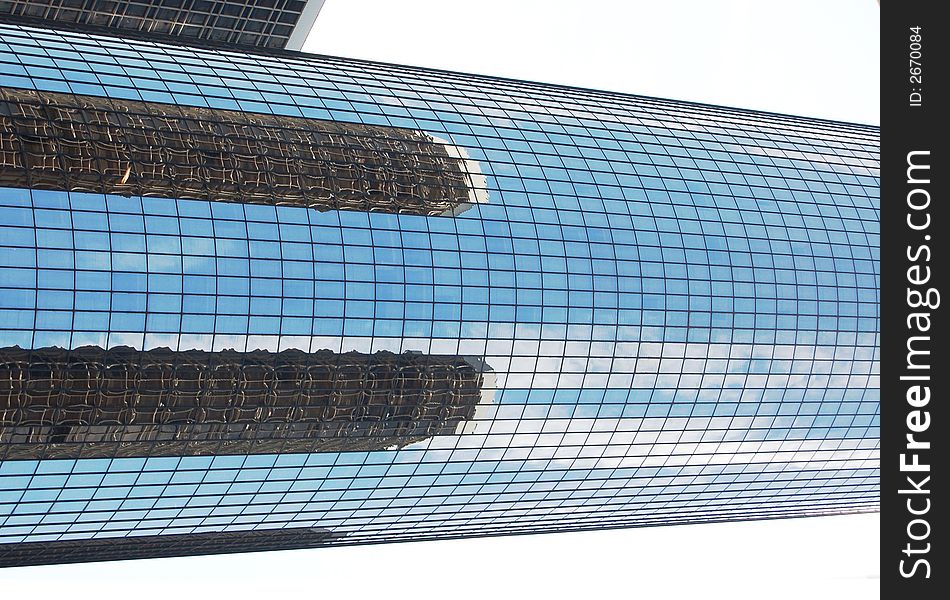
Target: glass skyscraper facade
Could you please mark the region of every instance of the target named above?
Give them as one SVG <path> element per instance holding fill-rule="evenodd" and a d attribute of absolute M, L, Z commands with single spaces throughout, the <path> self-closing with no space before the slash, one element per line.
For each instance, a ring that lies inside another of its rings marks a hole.
<path fill-rule="evenodd" d="M 292 53 L 207 49 L 0 24 L 0 534 L 0 563 L 10 564 L 606 528 L 858 512 L 878 507 L 879 223 L 878 128 L 611 93 Z"/>
<path fill-rule="evenodd" d="M 0 18 L 17 22 L 105 30 L 162 37 L 168 40 L 179 39 L 232 45 L 299 50 L 325 0 L 0 0 Z"/>

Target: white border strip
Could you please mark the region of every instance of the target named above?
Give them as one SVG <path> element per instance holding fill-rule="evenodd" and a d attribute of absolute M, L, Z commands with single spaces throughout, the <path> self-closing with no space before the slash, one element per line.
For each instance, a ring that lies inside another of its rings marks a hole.
<path fill-rule="evenodd" d="M 307 40 L 314 24 L 326 0 L 308 0 L 297 22 L 288 39 L 285 49 L 289 50 L 300 51 Z"/>

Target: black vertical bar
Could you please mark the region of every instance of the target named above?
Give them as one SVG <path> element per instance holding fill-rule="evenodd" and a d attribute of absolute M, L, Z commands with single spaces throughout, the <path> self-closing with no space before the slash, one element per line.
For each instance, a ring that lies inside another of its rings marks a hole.
<path fill-rule="evenodd" d="M 950 226 L 944 209 L 947 157 L 941 141 L 946 132 L 946 40 L 950 33 L 945 20 L 937 18 L 937 2 L 890 2 L 883 2 L 881 24 L 882 79 L 881 176 L 882 234 L 881 261 L 881 311 L 882 387 L 881 426 L 882 461 L 881 573 L 883 597 L 917 599 L 945 597 L 949 572 L 940 543 L 945 498 L 934 490 L 947 485 L 945 470 L 935 457 L 946 452 L 945 439 L 937 434 L 945 428 L 946 411 L 942 407 L 947 395 L 947 308 L 941 305 L 941 292 L 950 293 L 945 236 Z"/>

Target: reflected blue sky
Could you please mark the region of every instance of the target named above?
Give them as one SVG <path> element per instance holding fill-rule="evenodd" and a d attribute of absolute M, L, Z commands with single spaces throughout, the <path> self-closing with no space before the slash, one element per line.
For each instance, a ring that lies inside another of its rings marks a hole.
<path fill-rule="evenodd" d="M 470 526 L 498 527 L 514 521 L 540 529 L 564 520 L 627 523 L 875 506 L 878 388 L 878 194 L 877 129 L 612 95 L 325 59 L 272 58 L 88 38 L 2 26 L 0 85 L 422 129 L 463 149 L 484 176 L 486 201 L 454 217 L 424 217 L 0 188 L 0 345 L 77 347 L 83 345 L 254 350 L 406 351 L 483 356 L 497 374 L 495 401 L 463 435 L 436 438 L 397 452 L 201 458 L 6 462 L 0 468 L 0 541 L 238 528 L 321 525 L 359 536 L 434 535 Z"/>

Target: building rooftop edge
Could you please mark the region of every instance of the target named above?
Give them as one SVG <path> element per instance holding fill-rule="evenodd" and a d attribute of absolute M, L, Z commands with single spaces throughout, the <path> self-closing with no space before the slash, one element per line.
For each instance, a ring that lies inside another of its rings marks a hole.
<path fill-rule="evenodd" d="M 0 17 L 0 25 L 7 23 L 31 28 L 94 35 L 112 39 L 144 40 L 164 45 L 264 56 L 302 59 L 311 58 L 337 61 L 347 63 L 374 65 L 380 67 L 406 69 L 521 85 L 536 86 L 543 88 L 556 88 L 582 94 L 595 94 L 629 100 L 660 102 L 741 113 L 749 115 L 798 120 L 823 125 L 833 125 L 865 131 L 880 131 L 880 125 L 838 120 L 834 119 L 695 101 L 592 88 L 574 85 L 530 80 L 487 74 L 395 63 L 373 59 L 337 56 L 299 50 L 221 44 L 206 40 L 181 39 L 123 31 L 120 35 L 94 28 L 71 25 L 52 24 L 32 19 L 8 20 Z"/>
<path fill-rule="evenodd" d="M 286 44 L 285 49 L 291 51 L 302 51 L 303 44 L 307 41 L 316 20 L 325 3 L 325 0 L 306 0 L 306 4 L 292 31 Z"/>

